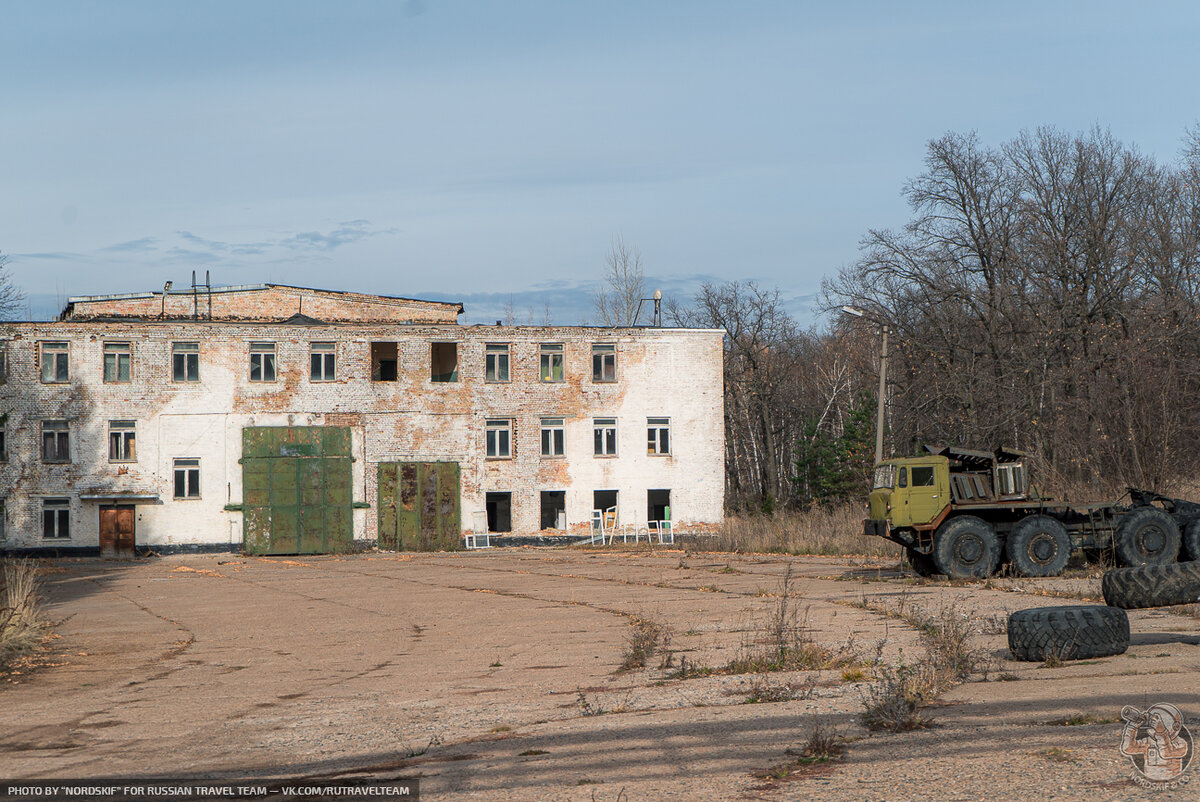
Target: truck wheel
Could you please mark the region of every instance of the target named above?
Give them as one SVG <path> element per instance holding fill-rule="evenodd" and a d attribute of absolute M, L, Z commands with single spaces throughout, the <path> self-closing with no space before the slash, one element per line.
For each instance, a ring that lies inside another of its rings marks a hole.
<path fill-rule="evenodd" d="M 1200 560 L 1200 517 L 1188 523 L 1184 531 L 1183 540 L 1183 546 L 1182 550 L 1184 559 L 1191 561 L 1196 561 Z"/>
<path fill-rule="evenodd" d="M 1062 575 L 1071 556 L 1071 540 L 1063 524 L 1056 519 L 1043 515 L 1033 515 L 1023 519 L 1014 526 L 1007 539 L 1007 556 L 1019 575 L 1030 577 L 1046 577 Z"/>
<path fill-rule="evenodd" d="M 1181 540 L 1178 527 L 1169 514 L 1159 508 L 1147 506 L 1135 508 L 1123 516 L 1117 526 L 1115 547 L 1118 559 L 1123 565 L 1130 566 L 1174 563 L 1177 559 Z"/>
<path fill-rule="evenodd" d="M 933 559 L 938 569 L 951 578 L 986 578 L 994 572 L 999 562 L 1000 545 L 994 530 L 988 523 L 974 516 L 960 516 L 948 520 L 939 527 L 934 538 Z"/>
<path fill-rule="evenodd" d="M 1011 613 L 1008 622 L 1008 637 L 1009 647 L 1015 659 L 1025 661 L 1041 661 L 1051 658 L 1062 660 L 1098 658 L 1124 653 L 1128 649 L 1130 638 L 1129 620 L 1124 610 L 1114 607 L 1073 605 L 1027 609 Z"/>
<path fill-rule="evenodd" d="M 1200 600 L 1200 562 L 1195 561 L 1166 565 L 1149 565 L 1114 569 L 1106 572 L 1102 579 L 1102 590 L 1106 604 L 1125 609 L 1145 608 L 1194 603 Z"/>
<path fill-rule="evenodd" d="M 932 555 L 922 553 L 908 547 L 906 550 L 908 560 L 914 572 L 921 577 L 930 577 L 938 574 L 939 572 Z"/>

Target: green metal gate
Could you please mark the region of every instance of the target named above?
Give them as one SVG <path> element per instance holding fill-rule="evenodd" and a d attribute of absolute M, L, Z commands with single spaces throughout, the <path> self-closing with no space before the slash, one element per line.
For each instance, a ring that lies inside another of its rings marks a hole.
<path fill-rule="evenodd" d="M 461 548 L 461 534 L 459 501 L 460 472 L 458 463 L 442 462 L 393 462 L 378 464 L 378 535 L 380 548 L 411 551 L 454 550 Z"/>
<path fill-rule="evenodd" d="M 351 430 L 347 427 L 244 427 L 243 432 L 243 531 L 245 552 L 251 554 L 312 554 L 344 551 L 351 545 L 353 521 Z"/>

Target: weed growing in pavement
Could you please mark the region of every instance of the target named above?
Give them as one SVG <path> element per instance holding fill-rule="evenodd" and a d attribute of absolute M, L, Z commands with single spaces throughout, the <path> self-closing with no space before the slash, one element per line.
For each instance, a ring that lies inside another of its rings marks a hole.
<path fill-rule="evenodd" d="M 409 758 L 421 756 L 427 753 L 429 749 L 442 745 L 442 740 L 440 736 L 435 734 L 431 736 L 427 744 L 423 747 L 417 747 L 415 748 L 410 745 L 406 745 L 405 750 L 405 756 Z"/>
<path fill-rule="evenodd" d="M 40 601 L 37 591 L 38 564 L 32 560 L 14 559 L 0 561 L 0 653 L 0 671 L 7 671 L 13 668 L 17 661 L 34 651 L 45 629 L 40 612 Z"/>
<path fill-rule="evenodd" d="M 751 680 L 749 696 L 745 700 L 745 704 L 784 702 L 799 699 L 810 699 L 817 684 L 817 677 L 810 675 L 804 684 L 777 682 L 765 675 L 755 675 Z"/>
<path fill-rule="evenodd" d="M 797 755 L 801 760 L 811 764 L 827 762 L 841 757 L 844 752 L 844 740 L 834 729 L 826 729 L 817 717 L 805 743 Z M 787 754 L 795 754 L 792 750 L 788 749 Z"/>
<path fill-rule="evenodd" d="M 1101 717 L 1088 713 L 1078 713 L 1071 716 L 1046 722 L 1050 726 L 1082 726 L 1086 725 L 1115 723 L 1121 720 L 1119 717 Z"/>
<path fill-rule="evenodd" d="M 666 626 L 647 618 L 635 617 L 629 632 L 620 669 L 626 671 L 644 667 L 660 648 L 662 640 L 666 637 L 666 645 L 669 645 L 669 630 Z"/>
<path fill-rule="evenodd" d="M 524 751 L 518 754 L 518 756 L 537 756 L 542 755 L 549 754 L 549 752 L 545 750 L 531 748 Z"/>
<path fill-rule="evenodd" d="M 912 665 L 902 663 L 896 666 L 883 665 L 876 667 L 874 681 L 861 692 L 864 710 L 860 715 L 860 721 L 868 730 L 879 731 L 901 732 L 932 727 L 932 722 L 921 710 L 936 695 L 937 686 L 932 667 L 927 663 L 919 662 Z"/>
<path fill-rule="evenodd" d="M 681 535 L 677 541 L 690 550 L 744 553 L 763 553 L 884 556 L 900 558 L 902 547 L 882 538 L 862 538 L 861 505 L 856 502 L 839 506 L 814 508 L 803 512 L 791 512 L 772 515 L 728 515 L 715 534 Z"/>

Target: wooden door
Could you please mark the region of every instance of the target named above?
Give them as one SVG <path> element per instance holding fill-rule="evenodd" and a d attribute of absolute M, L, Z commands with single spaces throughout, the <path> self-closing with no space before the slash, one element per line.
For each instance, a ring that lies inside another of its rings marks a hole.
<path fill-rule="evenodd" d="M 99 540 L 101 556 L 107 559 L 133 559 L 135 555 L 135 509 L 133 505 L 119 505 L 99 508 L 100 533 Z"/>

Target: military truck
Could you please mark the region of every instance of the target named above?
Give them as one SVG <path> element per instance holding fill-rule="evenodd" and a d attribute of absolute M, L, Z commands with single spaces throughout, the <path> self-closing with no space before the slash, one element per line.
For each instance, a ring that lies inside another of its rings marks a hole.
<path fill-rule="evenodd" d="M 876 465 L 863 534 L 883 537 L 904 546 L 913 569 L 920 575 L 942 573 L 952 577 L 987 577 L 1007 563 L 1016 574 L 1034 577 L 1058 576 L 1064 571 L 1073 552 L 1110 550 L 1122 565 L 1166 564 L 1181 559 L 1200 560 L 1200 504 L 1130 487 L 1128 502 L 1066 503 L 1043 497 L 1031 487 L 1024 453 L 1004 448 L 991 452 L 927 446 L 922 456 L 887 460 Z"/>

